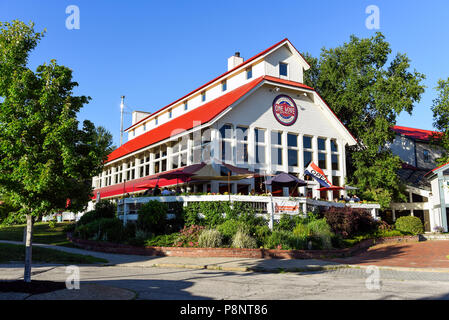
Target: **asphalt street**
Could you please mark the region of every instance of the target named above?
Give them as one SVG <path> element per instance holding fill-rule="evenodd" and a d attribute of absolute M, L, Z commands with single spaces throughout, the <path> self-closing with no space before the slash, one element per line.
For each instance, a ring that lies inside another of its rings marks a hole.
<path fill-rule="evenodd" d="M 328 271 L 273 273 L 245 272 L 199 269 L 122 266 L 80 266 L 80 287 L 95 284 L 102 286 L 126 289 L 135 293 L 134 299 L 143 299 L 159 300 L 168 299 L 234 299 L 243 300 L 260 299 L 264 300 L 291 299 L 336 299 L 340 300 L 389 299 L 449 299 L 449 273 L 443 272 L 415 272 L 391 270 L 372 270 L 351 268 Z M 67 279 L 66 266 L 44 265 L 33 268 L 33 279 L 42 280 L 64 281 Z M 23 275 L 22 265 L 0 265 L 0 279 L 20 279 Z M 11 295 L 0 294 L 0 299 L 12 299 Z M 91 299 L 99 299 L 98 295 Z"/>

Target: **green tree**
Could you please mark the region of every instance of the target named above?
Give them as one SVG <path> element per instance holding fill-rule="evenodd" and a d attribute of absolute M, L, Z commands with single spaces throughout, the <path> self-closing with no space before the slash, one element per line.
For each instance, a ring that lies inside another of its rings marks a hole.
<path fill-rule="evenodd" d="M 393 156 L 387 145 L 393 140 L 394 134 L 390 128 L 396 124 L 397 116 L 404 111 L 411 114 L 414 104 L 419 101 L 425 88 L 421 83 L 425 76 L 417 71 L 409 71 L 410 61 L 405 54 L 399 53 L 388 62 L 391 49 L 389 44 L 381 33 L 377 33 L 371 38 L 360 39 L 352 35 L 349 42 L 333 49 L 322 49 L 320 58 L 312 58 L 309 53 L 305 55 L 312 67 L 305 75 L 305 83 L 315 88 L 358 141 L 357 145 L 348 149 L 348 174 L 349 182 L 358 186 L 363 191 L 363 197 L 377 201 L 385 208 L 394 199 L 402 198 L 403 187 L 396 173 L 401 166 L 399 157 Z"/>
<path fill-rule="evenodd" d="M 443 152 L 442 156 L 436 160 L 439 165 L 441 165 L 449 162 L 449 94 L 449 78 L 446 80 L 439 80 L 436 89 L 438 94 L 437 98 L 433 100 L 433 104 L 431 108 L 433 112 L 434 126 L 441 134 L 434 134 L 432 137 L 432 143 L 437 146 L 440 147 Z"/>
<path fill-rule="evenodd" d="M 81 127 L 75 115 L 90 98 L 83 96 L 73 96 L 73 90 L 78 84 L 72 81 L 72 70 L 64 66 L 58 65 L 54 59 L 49 63 L 38 66 L 35 72 L 27 67 L 29 54 L 37 45 L 44 33 L 34 31 L 34 23 L 26 24 L 17 20 L 10 22 L 0 22 L 0 192 L 6 195 L 14 206 L 20 207 L 19 213 L 27 216 L 25 273 L 24 278 L 26 282 L 31 282 L 31 242 L 33 221 L 39 216 L 67 209 L 75 212 L 84 209 L 92 194 L 91 177 L 100 172 L 108 151 L 104 147 L 104 143 L 99 143 L 98 132 L 94 125 L 86 119 Z"/>

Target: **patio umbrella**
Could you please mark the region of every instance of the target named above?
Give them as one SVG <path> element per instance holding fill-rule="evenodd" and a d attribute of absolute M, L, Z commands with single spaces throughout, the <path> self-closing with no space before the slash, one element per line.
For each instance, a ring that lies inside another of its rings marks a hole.
<path fill-rule="evenodd" d="M 146 188 L 153 187 L 158 185 L 160 179 L 170 180 L 172 179 L 176 179 L 176 185 L 178 185 L 180 178 L 184 183 L 189 178 L 196 174 L 196 172 L 203 168 L 207 163 L 199 163 L 201 164 L 196 164 L 172 170 L 165 172 L 159 173 L 149 177 L 147 183 L 135 187 L 138 188 Z M 157 180 L 155 184 L 154 180 Z"/>
<path fill-rule="evenodd" d="M 286 173 L 280 173 L 272 178 L 265 182 L 265 184 L 270 185 L 274 184 L 273 183 L 285 186 L 307 186 L 307 183 L 303 180 L 300 179 L 293 175 Z"/>

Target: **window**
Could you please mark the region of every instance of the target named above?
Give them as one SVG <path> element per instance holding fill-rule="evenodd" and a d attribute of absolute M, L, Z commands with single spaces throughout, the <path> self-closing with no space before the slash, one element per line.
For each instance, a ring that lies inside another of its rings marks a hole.
<path fill-rule="evenodd" d="M 308 168 L 307 167 L 310 163 L 311 161 L 312 163 L 312 152 L 308 151 L 304 151 L 304 168 Z"/>
<path fill-rule="evenodd" d="M 155 120 L 155 125 L 158 125 L 158 117 L 156 117 Z"/>
<path fill-rule="evenodd" d="M 325 139 L 321 138 L 319 138 L 317 139 L 318 143 L 318 150 L 324 151 L 326 150 L 325 143 Z"/>
<path fill-rule="evenodd" d="M 192 151 L 193 163 L 196 164 L 201 162 L 210 160 L 211 156 L 211 132 L 210 128 L 203 128 L 205 129 L 195 131 L 192 135 L 193 143 Z"/>
<path fill-rule="evenodd" d="M 430 163 L 430 154 L 428 150 L 423 150 L 423 154 L 424 162 L 428 163 L 429 161 Z"/>
<path fill-rule="evenodd" d="M 280 76 L 288 76 L 288 65 L 285 63 L 280 62 L 279 65 L 279 72 Z"/>
<path fill-rule="evenodd" d="M 336 140 L 332 139 L 331 140 L 331 151 L 334 152 L 338 152 L 338 146 Z"/>
<path fill-rule="evenodd" d="M 255 135 L 256 155 L 256 163 L 261 164 L 267 163 L 266 162 L 265 153 L 265 130 L 256 128 L 255 131 Z"/>
<path fill-rule="evenodd" d="M 204 90 L 201 94 L 201 101 L 204 102 L 206 101 L 206 93 Z"/>
<path fill-rule="evenodd" d="M 277 165 L 282 165 L 283 161 L 282 156 L 282 133 L 277 131 L 272 131 L 271 134 L 271 156 L 272 164 Z"/>
<path fill-rule="evenodd" d="M 170 119 L 171 117 L 172 119 L 172 109 L 170 109 L 168 113 L 170 114 L 168 114 Z"/>
<path fill-rule="evenodd" d="M 250 67 L 246 69 L 246 78 L 248 79 L 252 78 L 252 67 Z"/>
<path fill-rule="evenodd" d="M 308 136 L 304 136 L 303 139 L 303 148 L 306 149 L 312 149 L 312 137 Z"/>
<path fill-rule="evenodd" d="M 299 166 L 298 159 L 298 136 L 295 134 L 288 133 L 287 135 L 288 155 L 288 166 L 298 167 Z"/>
<path fill-rule="evenodd" d="M 172 144 L 172 156 L 171 154 L 172 169 L 177 169 L 175 168 L 183 167 L 187 165 L 187 151 L 188 147 L 189 135 L 186 135 L 180 138 Z"/>
<path fill-rule="evenodd" d="M 222 91 L 226 91 L 227 89 L 227 81 L 225 80 L 221 82 L 222 87 Z"/>
<path fill-rule="evenodd" d="M 157 173 L 162 172 L 167 170 L 167 148 L 164 144 L 163 146 L 155 148 L 154 151 L 154 168 L 155 172 L 153 173 Z"/>
<path fill-rule="evenodd" d="M 144 122 L 143 127 L 144 133 L 146 130 L 146 122 L 145 124 Z"/>
<path fill-rule="evenodd" d="M 323 169 L 327 169 L 326 156 L 326 154 L 324 153 L 318 153 L 318 164 L 319 168 Z"/>
<path fill-rule="evenodd" d="M 224 124 L 220 129 L 220 134 L 222 139 L 231 139 L 232 137 L 232 125 L 228 124 Z"/>
<path fill-rule="evenodd" d="M 228 124 L 224 124 L 220 129 L 221 143 L 221 159 L 224 161 L 232 161 L 232 148 L 233 130 L 232 125 Z"/>
<path fill-rule="evenodd" d="M 185 111 L 188 110 L 188 104 L 187 99 L 184 103 L 184 109 Z"/>
<path fill-rule="evenodd" d="M 236 128 L 236 164 L 244 164 L 248 163 L 248 127 L 238 126 Z"/>
<path fill-rule="evenodd" d="M 135 129 L 133 129 L 132 134 L 134 138 L 135 135 Z"/>
<path fill-rule="evenodd" d="M 335 154 L 332 154 L 332 170 L 339 170 L 339 156 Z"/>
<path fill-rule="evenodd" d="M 304 168 L 307 168 L 308 166 L 313 160 L 312 141 L 312 137 L 308 136 L 303 136 L 303 146 L 304 152 L 303 150 L 304 162 Z"/>
<path fill-rule="evenodd" d="M 256 127 L 255 132 L 255 142 L 258 143 L 264 143 L 265 141 L 265 130 L 261 129 L 257 129 Z"/>
<path fill-rule="evenodd" d="M 298 147 L 298 136 L 295 134 L 288 133 L 287 138 L 288 147 Z"/>

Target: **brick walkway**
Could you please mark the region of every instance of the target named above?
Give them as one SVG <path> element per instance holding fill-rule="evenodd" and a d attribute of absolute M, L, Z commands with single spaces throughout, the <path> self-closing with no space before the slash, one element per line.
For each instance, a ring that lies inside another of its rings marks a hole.
<path fill-rule="evenodd" d="M 353 257 L 337 259 L 332 259 L 332 261 L 346 264 L 365 265 L 371 265 L 397 267 L 416 268 L 449 268 L 449 241 L 439 240 L 434 241 L 428 241 L 412 243 L 394 244 L 386 244 L 374 246 L 367 251 Z"/>

